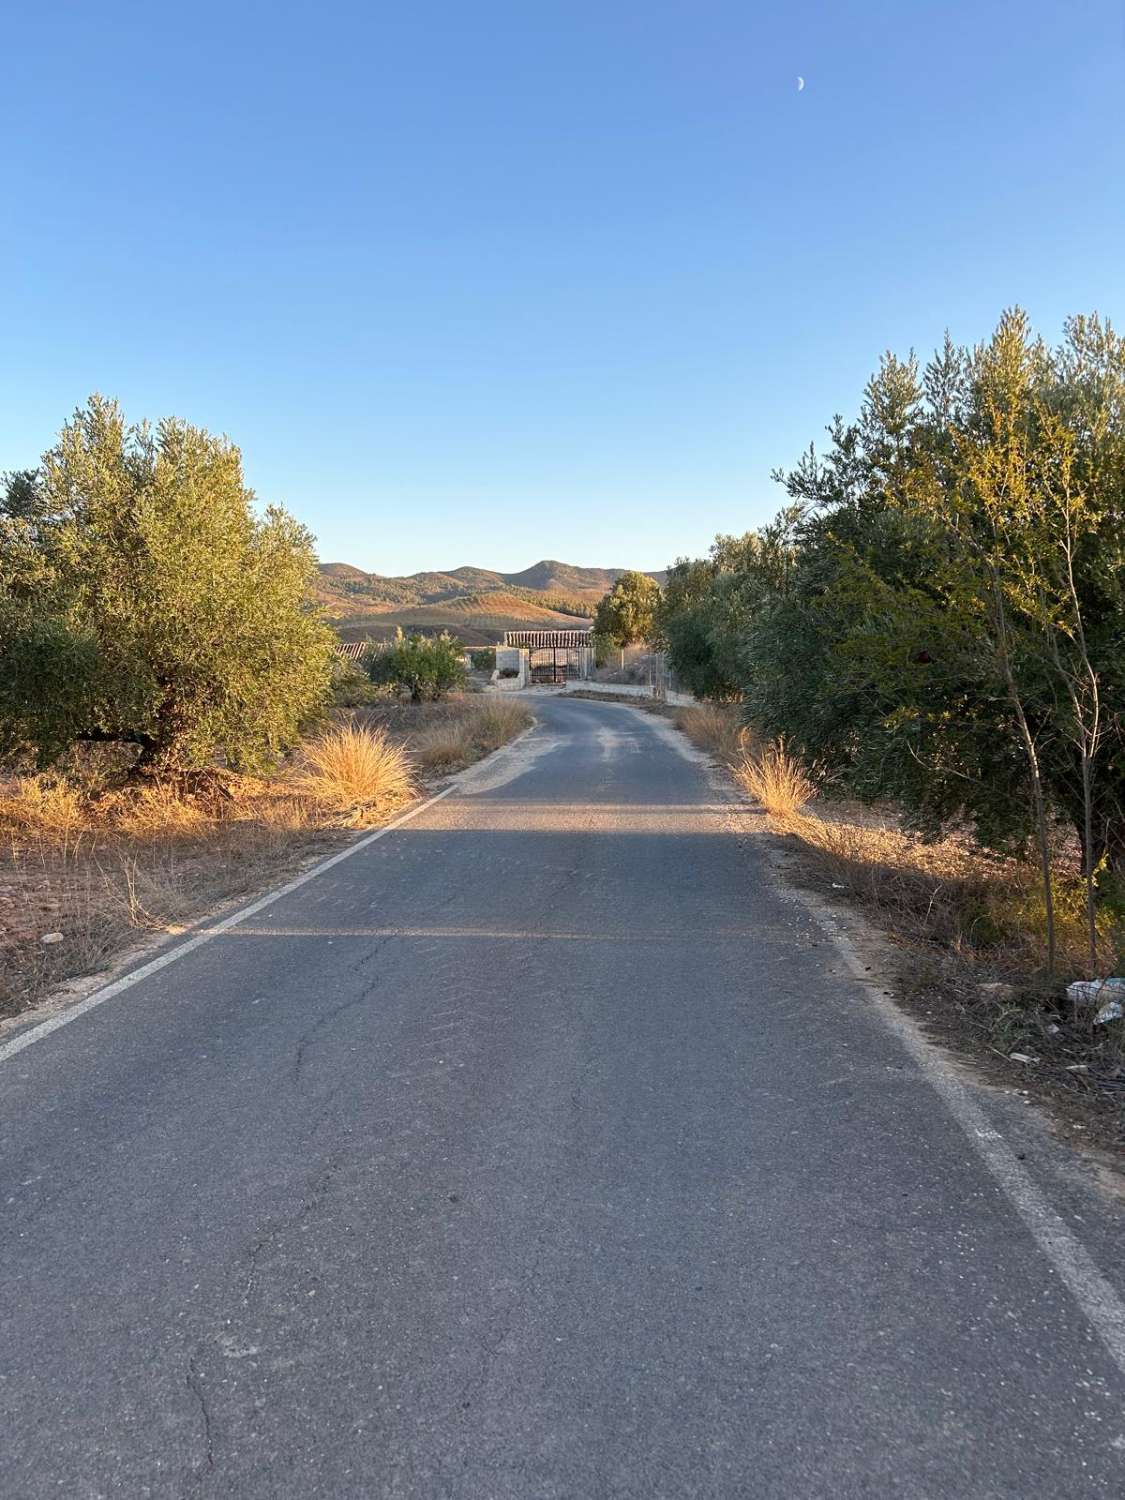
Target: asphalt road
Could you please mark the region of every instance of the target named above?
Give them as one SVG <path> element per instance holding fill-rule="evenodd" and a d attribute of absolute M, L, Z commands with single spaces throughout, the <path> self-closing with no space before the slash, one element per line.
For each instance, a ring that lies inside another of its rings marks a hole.
<path fill-rule="evenodd" d="M 544 697 L 539 728 L 477 782 L 96 1009 L 0 1063 L 0 1494 L 7 1500 L 46 1496 L 419 1497 L 543 1500 L 553 1497 L 1050 1497 L 1125 1494 L 1125 1381 L 1097 1331 L 913 1058 L 838 959 L 810 912 L 779 888 L 760 847 L 665 728 L 627 707 Z M 1121 1255 L 1114 1215 L 1079 1194 L 1060 1209 L 1106 1272 Z M 999 1132 L 1025 1125 L 1014 1099 L 996 1104 Z"/>

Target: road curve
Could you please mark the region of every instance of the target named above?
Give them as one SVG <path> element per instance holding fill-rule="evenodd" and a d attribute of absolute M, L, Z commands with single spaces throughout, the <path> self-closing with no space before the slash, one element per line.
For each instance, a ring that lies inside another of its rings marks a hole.
<path fill-rule="evenodd" d="M 1030 1499 L 1125 1493 L 1125 1381 L 1106 1348 L 926 1077 L 840 962 L 807 909 L 778 890 L 761 853 L 666 727 L 629 707 L 544 696 L 533 735 L 416 819 L 0 1065 L 0 1492 L 8 1500 L 43 1497 L 462 1497 L 466 1500 L 548 1500 L 552 1497 Z M 1104 1268 L 1117 1228 L 1102 1208 L 1062 1205 Z"/>

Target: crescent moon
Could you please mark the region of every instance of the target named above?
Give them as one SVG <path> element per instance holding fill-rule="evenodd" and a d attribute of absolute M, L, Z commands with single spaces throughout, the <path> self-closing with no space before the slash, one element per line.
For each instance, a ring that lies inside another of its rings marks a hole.
<path fill-rule="evenodd" d="M 797 91 L 799 92 L 804 90 L 805 86 L 805 79 L 799 75 L 796 80 L 797 86 Z"/>

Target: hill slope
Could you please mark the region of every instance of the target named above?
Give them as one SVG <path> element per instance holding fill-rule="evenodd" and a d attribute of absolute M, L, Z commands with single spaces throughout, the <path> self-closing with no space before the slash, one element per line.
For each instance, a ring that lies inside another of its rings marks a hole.
<path fill-rule="evenodd" d="M 506 630 L 533 628 L 546 629 L 587 629 L 590 624 L 589 618 L 572 616 L 548 609 L 507 593 L 494 591 L 480 594 L 461 596 L 435 604 L 420 604 L 336 621 L 336 630 L 342 640 L 387 640 L 400 628 L 407 633 L 437 634 L 446 629 L 466 646 L 480 646 L 498 643 Z"/>
<path fill-rule="evenodd" d="M 505 630 L 521 628 L 583 628 L 588 624 L 598 600 L 611 588 L 624 569 L 581 568 L 553 560 L 543 560 L 524 570 L 509 574 L 470 566 L 396 577 L 367 573 L 347 563 L 321 563 L 318 597 L 343 639 L 386 638 L 398 627 L 429 633 L 447 629 L 469 644 L 484 644 L 499 640 Z M 663 573 L 650 575 L 663 582 Z"/>

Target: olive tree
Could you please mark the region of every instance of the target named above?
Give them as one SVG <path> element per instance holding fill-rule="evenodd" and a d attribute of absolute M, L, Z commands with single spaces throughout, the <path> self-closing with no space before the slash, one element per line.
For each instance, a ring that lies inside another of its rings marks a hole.
<path fill-rule="evenodd" d="M 316 565 L 311 535 L 283 510 L 271 507 L 259 516 L 243 479 L 240 452 L 232 443 L 175 418 L 129 427 L 116 403 L 94 395 L 66 426 L 37 473 L 12 476 L 0 509 L 0 749 L 31 751 L 44 766 L 84 740 L 135 745 L 138 767 L 166 773 L 187 771 L 221 757 L 230 767 L 263 768 L 296 742 L 302 722 L 324 701 L 330 679 L 334 640 L 312 601 Z"/>
<path fill-rule="evenodd" d="M 627 646 L 651 640 L 656 634 L 661 591 L 655 580 L 642 573 L 627 569 L 619 575 L 613 587 L 599 602 L 594 616 L 593 631 L 600 658 L 608 646 L 614 646 L 622 650 Z"/>
<path fill-rule="evenodd" d="M 463 686 L 467 677 L 462 648 L 446 631 L 435 637 L 427 637 L 420 634 L 405 635 L 399 626 L 394 640 L 382 647 L 373 649 L 365 658 L 365 666 L 373 683 L 390 686 L 408 692 L 412 701 L 435 700 L 452 690 Z"/>

